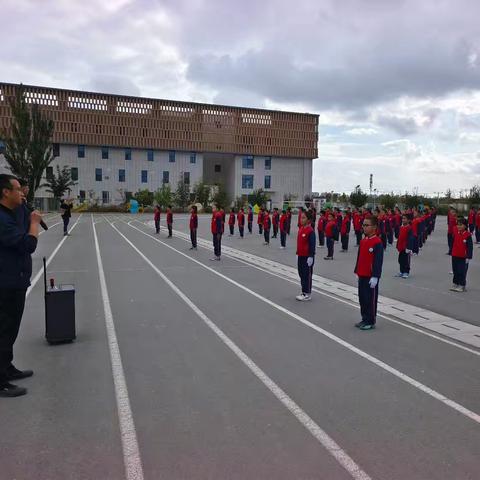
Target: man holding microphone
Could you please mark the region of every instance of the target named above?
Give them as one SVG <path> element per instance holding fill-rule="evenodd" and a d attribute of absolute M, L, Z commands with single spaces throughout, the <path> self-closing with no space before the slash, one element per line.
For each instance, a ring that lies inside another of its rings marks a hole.
<path fill-rule="evenodd" d="M 23 206 L 24 198 L 22 188 L 17 178 L 11 175 L 0 174 L 0 397 L 14 397 L 26 394 L 27 389 L 15 385 L 9 382 L 32 376 L 34 372 L 30 370 L 20 371 L 13 364 L 13 346 L 17 337 L 24 308 L 26 295 L 32 272 L 32 262 L 31 255 L 36 249 L 40 223 L 42 219 L 40 213 L 34 210 L 30 214 L 29 222 L 19 222 L 17 211 Z"/>

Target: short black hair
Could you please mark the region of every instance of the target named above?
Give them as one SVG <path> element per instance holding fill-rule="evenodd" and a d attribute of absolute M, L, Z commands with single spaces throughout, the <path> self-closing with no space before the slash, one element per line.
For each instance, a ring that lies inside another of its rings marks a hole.
<path fill-rule="evenodd" d="M 12 175 L 8 174 L 0 174 L 0 199 L 3 198 L 3 190 L 5 189 L 12 190 L 12 186 L 11 181 L 13 180 L 17 180 L 18 182 L 18 178 Z"/>
<path fill-rule="evenodd" d="M 370 216 L 372 217 L 365 218 L 365 220 L 370 220 L 372 228 L 373 227 L 377 227 L 378 225 L 378 218 L 374 216 Z"/>
<path fill-rule="evenodd" d="M 468 220 L 466 218 L 462 217 L 458 217 L 457 221 L 457 225 L 460 224 L 465 225 L 463 226 L 468 226 Z"/>

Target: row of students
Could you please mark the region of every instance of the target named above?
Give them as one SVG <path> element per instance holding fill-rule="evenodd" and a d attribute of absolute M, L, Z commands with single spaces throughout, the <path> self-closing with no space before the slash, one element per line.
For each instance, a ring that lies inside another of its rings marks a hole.
<path fill-rule="evenodd" d="M 173 213 L 172 206 L 168 206 L 166 210 L 166 220 L 168 232 L 168 238 L 172 238 L 173 226 Z M 154 222 L 155 226 L 156 234 L 160 233 L 161 208 L 158 204 L 157 204 L 154 208 Z"/>

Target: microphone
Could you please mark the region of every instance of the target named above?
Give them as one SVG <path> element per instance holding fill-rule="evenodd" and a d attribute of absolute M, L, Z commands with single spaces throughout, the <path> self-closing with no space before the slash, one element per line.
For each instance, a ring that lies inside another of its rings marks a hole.
<path fill-rule="evenodd" d="M 42 219 L 40 222 L 40 226 L 46 231 L 48 230 L 48 226 Z M 31 213 L 34 209 L 34 207 L 26 203 L 28 209 Z"/>

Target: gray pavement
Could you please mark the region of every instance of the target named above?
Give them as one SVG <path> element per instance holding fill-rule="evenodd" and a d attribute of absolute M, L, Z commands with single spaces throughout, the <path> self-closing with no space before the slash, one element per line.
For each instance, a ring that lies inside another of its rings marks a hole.
<path fill-rule="evenodd" d="M 296 303 L 297 285 L 231 258 L 211 263 L 209 250 L 188 251 L 189 244 L 177 235 L 167 241 L 164 228 L 158 237 L 145 223 L 151 216 L 83 214 L 74 230 L 51 260 L 50 273 L 61 283 L 75 283 L 77 292 L 77 342 L 53 347 L 44 344 L 43 286 L 40 281 L 31 290 L 15 355 L 19 367 L 36 369 L 34 377 L 23 382 L 30 394 L 18 399 L 2 399 L 0 419 L 3 433 L 0 442 L 1 479 L 131 479 L 125 471 L 120 429 L 93 236 L 94 219 L 139 450 L 144 479 L 341 479 L 346 478 L 399 479 L 477 479 L 480 466 L 480 412 L 479 350 L 466 351 L 397 324 L 381 321 L 374 332 L 360 332 L 352 326 L 358 319 L 358 310 L 334 298 L 316 295 L 310 303 Z M 461 297 L 448 294 L 448 260 L 445 254 L 441 221 L 421 256 L 415 259 L 414 274 L 408 281 L 392 279 L 396 260 L 393 250 L 387 254 L 381 290 L 385 295 L 478 325 L 478 264 L 474 260 L 469 273 L 469 291 Z M 306 414 L 339 448 L 336 456 L 287 407 L 206 323 L 207 318 Z M 294 231 L 285 251 L 279 250 L 276 243 L 264 248 L 258 233 L 243 239 L 225 236 L 224 243 L 288 265 L 295 265 Z M 353 267 L 356 253 L 354 246 L 348 254 L 337 253 L 335 262 L 322 262 L 318 257 L 314 268 L 319 275 L 354 285 Z M 41 257 L 51 255 L 62 238 L 60 224 L 41 235 L 34 268 L 39 270 Z M 209 217 L 201 217 L 199 235 L 209 239 Z M 187 216 L 176 216 L 175 228 L 186 232 Z M 150 264 L 112 227 L 111 222 L 149 260 Z M 160 276 L 159 271 L 179 289 L 176 293 Z M 413 286 L 430 285 L 429 295 Z M 141 221 L 128 226 L 133 217 Z"/>

